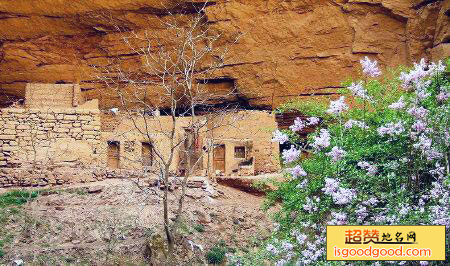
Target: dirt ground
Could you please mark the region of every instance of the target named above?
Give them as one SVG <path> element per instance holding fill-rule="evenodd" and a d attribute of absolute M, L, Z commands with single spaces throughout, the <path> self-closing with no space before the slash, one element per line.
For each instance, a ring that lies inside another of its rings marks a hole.
<path fill-rule="evenodd" d="M 162 191 L 157 187 L 147 187 L 143 190 L 130 180 L 109 179 L 101 182 L 53 188 L 45 191 L 33 201 L 24 205 L 7 226 L 10 240 L 4 247 L 5 254 L 0 263 L 8 264 L 15 260 L 23 260 L 25 264 L 48 265 L 82 264 L 95 265 L 136 265 L 153 263 L 158 266 L 163 254 L 164 236 L 161 232 L 162 224 Z M 209 249 L 220 241 L 236 252 L 246 252 L 255 248 L 270 234 L 272 227 L 268 214 L 260 209 L 265 198 L 222 185 L 209 185 L 205 188 L 188 188 L 183 218 L 177 238 L 177 247 L 176 254 L 179 265 L 200 265 L 205 263 L 205 254 Z M 175 196 L 179 191 L 170 192 L 170 205 L 175 206 Z"/>

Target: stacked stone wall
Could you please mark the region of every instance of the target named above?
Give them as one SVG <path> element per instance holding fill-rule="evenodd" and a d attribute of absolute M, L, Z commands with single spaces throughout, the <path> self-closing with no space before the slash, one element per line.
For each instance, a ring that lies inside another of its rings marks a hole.
<path fill-rule="evenodd" d="M 0 110 L 0 187 L 23 185 L 34 185 L 59 184 L 76 179 L 85 179 L 90 182 L 89 176 L 93 177 L 91 169 L 88 175 L 84 171 L 72 169 L 83 169 L 104 165 L 106 153 L 104 145 L 101 141 L 100 120 L 99 110 L 69 109 L 52 109 L 46 110 L 36 109 L 9 108 Z"/>

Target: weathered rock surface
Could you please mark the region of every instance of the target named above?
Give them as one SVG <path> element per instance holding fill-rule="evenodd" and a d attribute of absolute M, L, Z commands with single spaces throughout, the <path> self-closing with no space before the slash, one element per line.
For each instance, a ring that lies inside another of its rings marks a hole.
<path fill-rule="evenodd" d="M 289 1 L 271 0 L 216 0 L 210 2 L 206 12 L 209 22 L 226 37 L 223 43 L 229 45 L 228 58 L 220 74 L 229 78 L 242 95 L 253 106 L 271 108 L 293 98 L 333 93 L 342 79 L 358 75 L 358 62 L 361 57 L 367 55 L 378 60 L 383 68 L 400 64 L 408 64 L 422 57 L 433 59 L 449 56 L 450 26 L 450 1 L 402 0 L 293 0 Z M 155 35 L 164 36 L 164 31 L 159 28 L 158 21 L 167 17 L 166 7 L 177 13 L 180 5 L 186 8 L 204 1 L 152 0 L 77 0 L 63 1 L 41 0 L 24 0 L 18 1 L 0 0 L 0 91 L 6 96 L 22 97 L 26 82 L 65 83 L 80 83 L 85 99 L 99 98 L 102 109 L 118 105 L 98 80 L 95 65 L 106 65 L 110 57 L 120 56 L 127 67 L 136 68 L 141 60 L 129 52 L 113 25 L 117 25 L 126 30 L 147 31 Z M 0 97 L 5 101 L 11 97 Z M 236 43 L 230 42 L 239 37 Z"/>

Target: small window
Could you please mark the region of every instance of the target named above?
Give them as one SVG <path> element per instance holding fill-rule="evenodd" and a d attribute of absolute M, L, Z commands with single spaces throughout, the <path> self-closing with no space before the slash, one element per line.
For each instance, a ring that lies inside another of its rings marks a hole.
<path fill-rule="evenodd" d="M 235 158 L 240 158 L 245 159 L 245 154 L 246 156 L 245 152 L 246 154 L 245 146 L 236 146 L 235 149 Z"/>
<path fill-rule="evenodd" d="M 125 152 L 132 153 L 135 151 L 135 142 L 133 141 L 125 141 L 124 144 L 124 148 Z"/>

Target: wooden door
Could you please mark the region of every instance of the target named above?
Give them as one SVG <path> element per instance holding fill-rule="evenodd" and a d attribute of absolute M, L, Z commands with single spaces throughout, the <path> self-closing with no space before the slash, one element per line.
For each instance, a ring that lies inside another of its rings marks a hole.
<path fill-rule="evenodd" d="M 142 143 L 142 165 L 145 167 L 149 167 L 153 165 L 153 147 L 151 143 L 144 143 L 146 142 Z"/>
<path fill-rule="evenodd" d="M 219 170 L 223 172 L 225 172 L 225 145 L 219 145 L 215 147 L 213 153 L 213 161 L 214 171 Z"/>
<path fill-rule="evenodd" d="M 119 168 L 120 160 L 120 146 L 119 142 L 113 141 L 109 141 L 108 144 L 108 151 L 107 155 L 108 157 L 107 166 L 110 168 Z"/>

